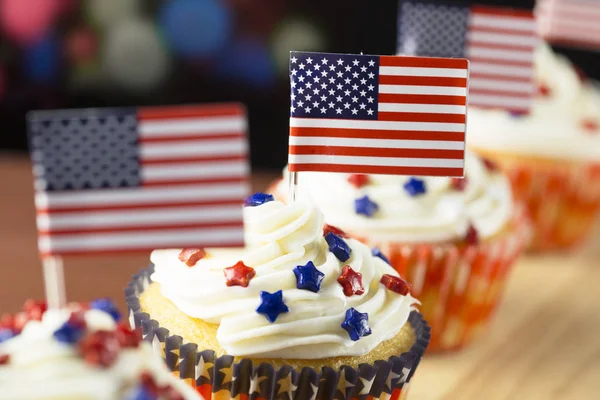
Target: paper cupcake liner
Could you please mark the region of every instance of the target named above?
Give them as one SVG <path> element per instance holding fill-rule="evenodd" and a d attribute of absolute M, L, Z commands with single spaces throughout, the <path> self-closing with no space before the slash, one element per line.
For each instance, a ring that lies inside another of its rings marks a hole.
<path fill-rule="evenodd" d="M 200 349 L 196 344 L 183 342 L 182 337 L 172 334 L 149 315 L 141 311 L 139 297 L 151 282 L 150 277 L 154 269 L 152 265 L 133 277 L 125 291 L 131 325 L 142 330 L 144 339 L 152 343 L 154 350 L 164 358 L 168 367 L 174 374 L 191 385 L 207 400 L 249 399 L 274 400 L 340 400 L 353 399 L 358 400 L 385 399 L 398 400 L 406 398 L 411 379 L 430 341 L 430 329 L 420 313 L 414 311 L 410 314 L 409 321 L 416 334 L 416 341 L 409 351 L 389 359 L 376 361 L 373 365 L 361 364 L 357 369 L 345 365 L 336 370 L 324 367 L 320 371 L 306 367 L 299 371 L 287 366 L 277 369 L 269 364 L 254 365 L 250 359 L 244 359 L 236 363 L 231 355 L 218 357 L 211 349 Z"/>
<path fill-rule="evenodd" d="M 600 164 L 539 161 L 517 158 L 505 158 L 499 155 L 492 155 L 490 158 L 497 162 L 506 172 L 511 182 L 515 198 L 526 205 L 534 226 L 534 234 L 529 248 L 536 251 L 573 248 L 583 243 L 592 229 L 600 210 Z"/>

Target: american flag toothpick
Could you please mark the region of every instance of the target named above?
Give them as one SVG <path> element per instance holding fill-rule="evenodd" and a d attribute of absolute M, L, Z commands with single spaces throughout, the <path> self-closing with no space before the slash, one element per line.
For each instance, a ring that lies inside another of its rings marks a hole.
<path fill-rule="evenodd" d="M 538 0 L 536 4 L 536 13 L 540 35 L 548 41 L 555 44 L 562 45 L 600 50 L 600 1 L 594 0 Z"/>
<path fill-rule="evenodd" d="M 299 52 L 290 52 L 291 102 L 290 125 L 289 168 L 292 177 L 297 171 L 314 171 L 412 175 L 463 176 L 466 119 L 468 62 L 464 59 L 364 55 Z"/>
<path fill-rule="evenodd" d="M 519 114 L 526 113 L 530 110 L 535 93 L 533 58 L 538 41 L 534 17 L 532 11 L 498 7 L 471 6 L 424 0 L 400 0 L 398 23 L 398 54 L 449 57 L 464 57 L 470 60 L 469 94 L 469 106 L 504 109 Z"/>

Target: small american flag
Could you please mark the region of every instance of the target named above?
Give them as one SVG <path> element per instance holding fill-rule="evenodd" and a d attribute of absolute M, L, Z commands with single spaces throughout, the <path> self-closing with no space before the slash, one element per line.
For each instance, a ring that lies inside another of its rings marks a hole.
<path fill-rule="evenodd" d="M 484 108 L 499 108 L 518 113 L 526 113 L 530 110 L 535 93 L 533 58 L 538 41 L 533 13 L 529 11 L 505 8 L 458 5 L 419 0 L 400 0 L 398 31 L 398 54 L 447 57 L 467 57 L 470 62 L 469 93 L 469 105 Z"/>
<path fill-rule="evenodd" d="M 244 108 L 237 104 L 172 107 L 39 111 L 30 113 L 28 119 L 31 151 L 35 181 L 35 200 L 39 236 L 38 245 L 42 256 L 89 253 L 142 251 L 165 247 L 243 246 L 242 202 L 248 191 L 248 172 L 247 120 Z"/>
<path fill-rule="evenodd" d="M 562 45 L 594 49 L 595 50 L 600 49 L 600 1 L 596 0 L 538 0 L 536 4 L 536 13 L 540 35 L 551 43 Z"/>
<path fill-rule="evenodd" d="M 463 176 L 467 94 L 468 60 L 461 59 L 360 55 L 300 52 L 290 52 L 291 101 L 289 163 L 289 171 L 313 171 L 411 175 Z"/>

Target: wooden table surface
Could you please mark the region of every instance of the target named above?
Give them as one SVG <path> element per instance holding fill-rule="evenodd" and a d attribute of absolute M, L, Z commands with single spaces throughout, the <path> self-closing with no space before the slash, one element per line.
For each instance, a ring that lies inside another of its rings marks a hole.
<path fill-rule="evenodd" d="M 503 302 L 486 336 L 464 351 L 446 355 L 427 355 L 413 380 L 410 399 L 417 400 L 457 399 L 463 400 L 600 399 L 600 231 L 588 246 L 573 254 L 524 257 L 515 267 Z M 0 267 L 0 313 L 17 311 L 26 298 L 43 298 L 41 266 L 37 253 L 31 174 L 28 160 L 24 156 L 0 155 L 0 256 L 3 261 Z M 72 300 L 86 300 L 109 295 L 124 307 L 122 291 L 131 274 L 147 265 L 148 255 L 81 258 L 66 259 L 65 269 L 68 298 Z M 257 190 L 264 187 L 277 173 L 261 172 L 254 175 L 254 186 Z"/>

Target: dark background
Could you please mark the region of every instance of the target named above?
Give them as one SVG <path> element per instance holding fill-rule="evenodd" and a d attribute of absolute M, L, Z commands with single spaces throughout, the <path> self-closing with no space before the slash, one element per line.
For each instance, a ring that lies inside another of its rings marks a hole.
<path fill-rule="evenodd" d="M 28 6 L 31 14 L 24 20 L 37 21 L 44 18 L 37 12 L 40 2 L 56 2 L 57 12 L 34 39 L 22 39 L 7 27 L 14 23 L 0 16 L 0 149 L 26 150 L 25 112 L 37 109 L 174 104 L 236 100 L 247 104 L 249 110 L 252 157 L 252 164 L 257 167 L 281 168 L 286 164 L 289 99 L 288 78 L 285 65 L 285 52 L 291 50 L 306 50 L 376 54 L 393 54 L 396 46 L 396 18 L 397 2 L 392 0 L 286 0 L 138 0 L 138 11 L 123 20 L 143 20 L 152 27 L 171 65 L 170 72 L 152 85 L 137 90 L 120 84 L 104 69 L 108 37 L 117 27 L 117 22 L 101 22 L 93 3 L 104 2 L 104 13 L 110 16 L 110 4 L 135 0 L 13 0 L 3 2 L 4 9 L 19 2 Z M 600 54 L 575 49 L 555 48 L 569 57 L 589 76 L 600 78 Z M 194 47 L 194 38 L 205 38 L 219 29 L 214 7 L 227 17 L 226 37 L 205 42 L 205 48 L 190 53 L 180 47 Z M 163 21 L 173 3 L 184 8 L 187 20 L 175 27 Z M 476 3 L 533 8 L 534 1 L 490 1 Z M 23 32 L 34 30 L 22 27 Z M 176 35 L 170 31 L 179 29 Z"/>

